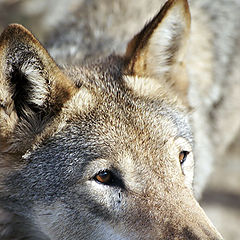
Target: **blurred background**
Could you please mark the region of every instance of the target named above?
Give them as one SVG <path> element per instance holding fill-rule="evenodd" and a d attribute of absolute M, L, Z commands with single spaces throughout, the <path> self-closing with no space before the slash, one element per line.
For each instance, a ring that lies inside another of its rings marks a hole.
<path fill-rule="evenodd" d="M 216 161 L 215 167 L 201 199 L 200 204 L 205 210 L 207 214 L 214 224 L 224 237 L 224 239 L 233 240 L 240 240 L 240 150 L 239 148 L 240 138 L 232 144 L 225 156 L 223 156 L 221 160 Z M 66 17 L 70 16 L 72 10 L 81 3 L 81 0 L 29 0 L 0 0 L 0 33 L 10 23 L 20 23 L 32 31 L 39 40 L 44 43 L 53 29 L 57 27 L 60 21 Z"/>

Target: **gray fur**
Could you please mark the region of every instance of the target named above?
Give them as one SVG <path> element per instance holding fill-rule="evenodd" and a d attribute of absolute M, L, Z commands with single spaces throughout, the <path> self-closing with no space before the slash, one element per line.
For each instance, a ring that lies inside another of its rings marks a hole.
<path fill-rule="evenodd" d="M 240 80 L 235 77 L 240 73 L 236 70 L 239 69 L 239 55 L 236 51 L 238 50 L 240 35 L 238 31 L 240 22 L 240 2 L 235 0 L 228 1 L 224 0 L 218 1 L 197 1 L 190 1 L 190 7 L 196 8 L 200 8 L 205 15 L 199 15 L 192 12 L 193 21 L 200 21 L 212 31 L 213 37 L 211 41 L 213 58 L 212 81 L 211 88 L 205 89 L 201 92 L 196 93 L 195 89 L 198 89 L 194 82 L 190 83 L 193 89 L 189 91 L 189 97 L 192 102 L 198 102 L 194 107 L 193 125 L 197 124 L 195 128 L 196 133 L 200 127 L 203 134 L 195 139 L 196 145 L 196 164 L 195 187 L 196 194 L 199 198 L 206 183 L 212 167 L 214 159 L 221 159 L 222 154 L 234 140 L 234 136 L 238 135 L 240 124 L 238 109 L 240 108 L 239 103 Z M 143 25 L 156 11 L 165 1 L 154 0 L 140 3 L 136 6 L 135 2 L 122 1 L 102 1 L 100 6 L 94 1 L 81 2 L 81 7 L 72 13 L 70 22 L 61 22 L 61 28 L 57 28 L 47 45 L 51 54 L 62 62 L 67 62 L 71 61 L 78 62 L 93 55 L 108 55 L 112 51 L 123 52 L 128 41 L 134 33 L 139 30 L 139 25 Z M 104 15 L 108 16 L 108 19 L 101 17 Z M 206 121 L 210 124 L 208 126 L 204 125 Z M 206 144 L 199 145 L 200 142 L 205 142 Z M 207 138 L 202 140 L 202 135 Z M 227 128 L 230 124 L 232 129 Z M 126 25 L 131 26 L 126 29 Z M 231 119 L 225 116 L 231 116 Z M 195 100 L 197 96 L 199 100 Z"/>
<path fill-rule="evenodd" d="M 148 239 L 159 238 L 158 232 L 151 228 L 144 228 L 150 214 L 147 210 L 135 209 L 129 210 L 132 216 L 140 214 L 141 218 L 137 225 L 131 217 L 127 217 L 120 210 L 126 206 L 130 193 L 129 188 L 131 181 L 135 181 L 139 191 L 147 194 L 142 198 L 136 195 L 137 203 L 154 206 L 155 210 L 171 208 L 171 199 L 181 209 L 180 199 L 174 197 L 163 204 L 161 193 L 167 191 L 171 192 L 170 186 L 178 185 L 175 181 L 178 177 L 171 179 L 165 175 L 165 169 L 173 174 L 171 165 L 164 164 L 164 150 L 168 139 L 181 137 L 187 140 L 194 149 L 196 164 L 195 193 L 199 197 L 210 172 L 210 167 L 215 158 L 221 157 L 222 152 L 226 150 L 239 131 L 240 123 L 238 116 L 239 102 L 238 90 L 240 85 L 238 76 L 239 55 L 232 57 L 238 43 L 239 33 L 233 30 L 239 27 L 239 2 L 213 1 L 191 1 L 191 8 L 201 9 L 204 16 L 193 11 L 192 21 L 198 20 L 202 25 L 206 24 L 213 36 L 208 43 L 212 47 L 213 67 L 209 72 L 211 84 L 200 89 L 198 79 L 202 79 L 198 72 L 196 82 L 194 69 L 189 71 L 190 85 L 188 96 L 193 111 L 191 116 L 184 107 L 177 105 L 168 98 L 158 99 L 151 97 L 138 96 L 125 82 L 124 61 L 120 56 L 113 55 L 106 57 L 113 51 L 123 54 L 129 40 L 157 10 L 165 1 L 141 1 L 137 4 L 133 1 L 114 1 L 106 0 L 101 2 L 85 0 L 78 2 L 68 21 L 60 22 L 55 29 L 47 44 L 48 50 L 77 88 L 87 88 L 96 103 L 85 112 L 74 108 L 71 114 L 62 115 L 61 111 L 56 113 L 56 118 L 64 118 L 62 131 L 50 130 L 55 121 L 46 117 L 38 132 L 34 132 L 34 137 L 41 135 L 21 159 L 25 164 L 21 169 L 10 171 L 2 184 L 8 187 L 8 191 L 1 195 L 1 204 L 6 210 L 17 213 L 12 218 L 13 225 L 18 227 L 19 220 L 31 225 L 31 231 L 22 234 L 35 234 L 27 239 L 47 239 L 46 235 L 53 239 L 122 239 Z M 111 196 L 110 209 L 100 204 L 88 189 L 89 184 L 94 184 L 93 175 L 102 170 L 97 159 L 105 159 L 114 166 L 110 169 L 121 179 L 121 188 L 117 187 L 108 190 Z M 172 237 L 170 232 L 181 239 L 198 239 L 197 231 L 211 239 L 221 239 L 203 227 L 204 222 L 198 222 L 197 227 L 190 224 L 183 228 L 169 224 L 157 216 L 157 211 L 153 211 L 150 218 L 153 222 L 152 226 L 157 227 L 156 219 L 168 228 L 168 232 L 163 228 L 161 237 L 168 239 Z M 124 153 L 134 159 L 134 166 L 137 170 L 133 180 L 126 177 L 129 172 L 121 169 L 121 164 L 128 160 L 121 158 Z M 231 124 L 231 133 L 225 137 L 226 131 L 221 130 Z M 31 131 L 31 126 L 23 126 L 18 135 L 24 135 L 24 127 Z M 118 219 L 124 219 L 132 224 L 128 227 Z M 154 195 L 154 200 L 149 204 L 148 195 Z M 85 177 L 83 173 L 90 172 L 93 165 L 95 170 Z M 148 167 L 154 170 L 149 177 L 147 171 Z M 166 210 L 166 219 L 171 218 L 171 214 Z M 231 121 L 224 116 L 233 114 Z M 145 180 L 139 177 L 145 172 Z M 219 30 L 224 25 L 223 31 L 219 34 Z M 100 230 L 101 226 L 109 235 Z M 227 93 L 235 90 L 233 95 Z M 150 160 L 145 164 L 144 158 Z M 68 67 L 73 64 L 78 67 Z M 217 9 L 224 9 L 220 13 Z M 159 160 L 156 164 L 154 158 Z M 77 3 L 71 0 L 71 4 Z M 232 109 L 228 110 L 230 104 Z"/>

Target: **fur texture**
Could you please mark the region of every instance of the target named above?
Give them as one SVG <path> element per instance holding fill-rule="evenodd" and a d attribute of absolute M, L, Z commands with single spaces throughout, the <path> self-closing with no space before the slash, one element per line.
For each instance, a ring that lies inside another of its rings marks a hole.
<path fill-rule="evenodd" d="M 230 34 L 231 29 L 226 28 L 220 36 L 213 29 L 227 20 L 231 12 L 231 20 L 239 18 L 226 7 L 224 14 L 215 16 L 218 3 L 199 1 L 191 2 L 192 24 L 190 29 L 190 15 L 187 0 L 170 0 L 166 2 L 144 1 L 136 5 L 133 1 L 105 1 L 100 4 L 95 1 L 81 1 L 72 13 L 72 18 L 55 31 L 47 45 L 50 53 L 61 66 L 57 66 L 47 52 L 29 31 L 19 25 L 11 25 L 2 34 L 0 38 L 0 175 L 0 205 L 7 212 L 14 232 L 28 239 L 203 239 L 223 239 L 210 222 L 194 198 L 192 190 L 194 159 L 196 163 L 195 193 L 199 196 L 209 173 L 209 167 L 214 158 L 220 158 L 239 131 L 239 92 L 238 55 L 230 59 L 232 46 L 237 43 L 238 35 Z M 149 23 L 134 37 L 129 39 L 147 19 L 145 3 L 152 17 L 157 5 L 161 9 Z M 233 129 L 226 138 L 223 130 L 230 123 Z M 224 65 L 232 63 L 232 71 L 224 72 Z M 28 232 L 19 232 L 22 226 L 31 226 Z M 5 240 L 10 235 L 1 230 Z M 227 113 L 232 115 L 231 119 L 222 117 Z M 120 53 L 108 55 L 113 49 Z M 215 71 L 216 66 L 222 69 L 221 73 Z M 102 176 L 107 176 L 108 181 L 102 180 Z M 233 94 L 226 94 L 231 88 Z M 232 2 L 238 10 L 237 2 Z M 226 40 L 230 45 L 223 44 Z M 107 22 L 103 15 L 109 18 Z"/>

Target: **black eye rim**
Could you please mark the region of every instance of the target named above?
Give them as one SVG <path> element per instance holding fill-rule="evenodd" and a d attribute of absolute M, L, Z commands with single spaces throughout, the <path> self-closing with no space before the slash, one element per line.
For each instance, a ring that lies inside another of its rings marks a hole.
<path fill-rule="evenodd" d="M 191 153 L 188 151 L 184 150 L 180 152 L 179 155 L 179 160 L 181 165 L 187 160 L 187 156 Z M 180 156 L 183 155 L 183 159 L 180 159 Z"/>
<path fill-rule="evenodd" d="M 106 186 L 115 187 L 123 189 L 125 189 L 125 185 L 121 177 L 114 173 L 115 172 L 117 171 L 115 170 L 104 169 L 99 171 L 93 176 L 93 178 L 92 179 L 99 184 L 106 185 Z M 103 174 L 104 173 L 110 174 L 110 178 L 109 181 L 105 182 L 102 182 L 97 179 L 97 177 L 99 174 Z"/>

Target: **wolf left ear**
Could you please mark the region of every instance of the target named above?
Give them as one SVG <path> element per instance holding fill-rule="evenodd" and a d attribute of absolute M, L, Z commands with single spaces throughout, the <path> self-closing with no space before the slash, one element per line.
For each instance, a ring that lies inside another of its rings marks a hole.
<path fill-rule="evenodd" d="M 126 62 L 126 74 L 129 75 L 141 77 L 148 77 L 158 79 L 161 81 L 169 81 L 176 91 L 186 91 L 187 85 L 186 78 L 178 77 L 183 75 L 184 67 L 184 57 L 190 30 L 190 14 L 187 0 L 168 0 L 157 15 L 143 28 L 143 30 L 139 33 L 129 42 L 125 56 Z"/>
<path fill-rule="evenodd" d="M 12 144 L 12 148 L 24 149 L 27 144 L 26 142 L 34 138 L 37 133 L 41 132 L 49 119 L 60 110 L 64 102 L 69 99 L 73 89 L 72 84 L 57 66 L 47 52 L 33 35 L 21 25 L 13 24 L 6 28 L 0 37 L 0 150 L 5 144 L 9 148 L 11 144 L 8 142 L 15 141 L 16 144 Z"/>

